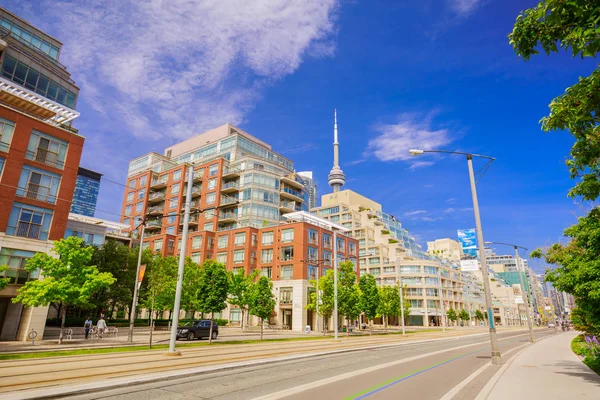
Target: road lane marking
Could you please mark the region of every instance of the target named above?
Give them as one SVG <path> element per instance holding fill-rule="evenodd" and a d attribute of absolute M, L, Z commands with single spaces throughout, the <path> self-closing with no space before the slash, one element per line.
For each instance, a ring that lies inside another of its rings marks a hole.
<path fill-rule="evenodd" d="M 480 345 L 483 343 L 474 343 L 436 351 L 407 358 L 386 363 L 363 369 L 342 374 L 332 377 L 313 382 L 265 395 L 253 398 L 253 400 L 276 400 L 291 396 L 299 393 L 346 379 L 376 371 L 382 369 L 401 364 L 444 353 L 469 347 Z M 527 335 L 527 333 L 521 334 L 499 339 L 500 340 L 505 340 Z"/>

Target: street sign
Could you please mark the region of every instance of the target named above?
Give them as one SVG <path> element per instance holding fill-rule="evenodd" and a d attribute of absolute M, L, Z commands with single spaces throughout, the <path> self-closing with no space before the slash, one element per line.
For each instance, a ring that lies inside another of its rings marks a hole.
<path fill-rule="evenodd" d="M 479 269 L 479 263 L 477 259 L 463 259 L 460 261 L 461 271 L 478 271 Z"/>

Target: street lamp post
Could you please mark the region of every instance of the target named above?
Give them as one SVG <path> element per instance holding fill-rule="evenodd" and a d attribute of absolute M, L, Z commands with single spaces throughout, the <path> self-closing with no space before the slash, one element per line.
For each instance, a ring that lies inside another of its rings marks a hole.
<path fill-rule="evenodd" d="M 405 318 L 404 311 L 403 294 L 402 279 L 401 270 L 401 266 L 397 266 L 398 270 L 399 288 L 400 302 L 401 318 L 402 334 L 406 336 L 405 325 Z"/>
<path fill-rule="evenodd" d="M 519 249 L 527 250 L 526 248 L 513 244 L 498 242 L 486 242 L 486 244 L 491 244 L 512 246 L 515 251 L 515 258 L 517 266 L 517 270 L 519 275 L 522 294 L 526 289 L 524 283 L 523 275 L 525 272 L 521 260 L 519 253 Z M 526 300 L 522 295 L 526 310 L 528 327 L 529 330 L 530 342 L 534 342 L 532 315 L 531 304 L 530 292 L 531 291 L 527 290 L 527 296 Z M 522 320 L 519 314 L 519 319 L 522 326 Z"/>
<path fill-rule="evenodd" d="M 468 167 L 475 220 L 482 276 L 483 280 L 486 304 L 489 321 L 489 331 L 492 357 L 491 362 L 494 365 L 501 365 L 502 361 L 493 317 L 492 299 L 489 278 L 489 273 L 485 256 L 484 240 L 482 231 L 479 207 L 476 187 L 475 176 L 472 160 L 473 156 L 489 159 L 491 163 L 494 159 L 492 157 L 469 153 L 438 150 L 422 150 L 412 149 L 408 152 L 413 155 L 421 155 L 425 153 L 435 153 L 458 154 L 466 156 Z"/>
<path fill-rule="evenodd" d="M 337 235 L 337 231 L 334 230 L 333 235 L 333 246 L 334 256 L 333 260 L 334 264 L 334 312 L 333 310 L 334 318 L 334 340 L 338 340 L 338 326 L 339 322 L 338 311 L 338 270 Z"/>
<path fill-rule="evenodd" d="M 130 316 L 130 320 L 128 336 L 128 342 L 133 342 L 133 337 L 135 318 L 137 303 L 138 302 L 139 288 L 138 282 L 141 265 L 142 256 L 143 252 L 143 244 L 145 232 L 145 225 L 146 221 L 144 217 L 141 224 L 141 231 L 139 249 L 135 281 L 134 285 L 134 289 L 133 298 Z"/>

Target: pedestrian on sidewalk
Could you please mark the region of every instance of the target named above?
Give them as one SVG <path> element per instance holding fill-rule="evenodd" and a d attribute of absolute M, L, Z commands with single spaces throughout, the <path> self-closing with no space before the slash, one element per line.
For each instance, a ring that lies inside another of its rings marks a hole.
<path fill-rule="evenodd" d="M 92 318 L 88 316 L 84 324 L 85 332 L 85 339 L 88 339 L 89 333 L 91 328 L 93 324 L 93 321 L 90 319 Z"/>
<path fill-rule="evenodd" d="M 107 330 L 107 325 L 102 315 L 98 321 L 97 326 L 98 334 L 100 339 L 102 338 L 102 334 Z"/>

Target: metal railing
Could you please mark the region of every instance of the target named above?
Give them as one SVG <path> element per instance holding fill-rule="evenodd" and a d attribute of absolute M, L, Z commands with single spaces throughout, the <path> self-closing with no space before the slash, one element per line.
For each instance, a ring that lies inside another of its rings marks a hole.
<path fill-rule="evenodd" d="M 221 190 L 229 189 L 231 188 L 235 189 L 239 189 L 239 183 L 237 182 L 227 182 L 221 186 Z"/>
<path fill-rule="evenodd" d="M 39 239 L 42 227 L 42 224 L 37 224 L 21 221 L 19 221 L 17 227 L 16 236 L 29 238 L 34 239 Z"/>
<path fill-rule="evenodd" d="M 43 163 L 47 165 L 53 166 L 53 167 L 62 169 L 64 166 L 64 162 L 59 160 L 59 154 L 55 152 L 49 151 L 51 150 L 41 148 L 37 148 L 35 152 L 27 151 L 27 158 L 35 161 Z"/>
<path fill-rule="evenodd" d="M 50 203 L 55 203 L 56 199 L 56 196 L 51 194 L 51 188 L 32 183 L 29 183 L 25 193 L 24 197 L 31 199 L 38 200 Z"/>

